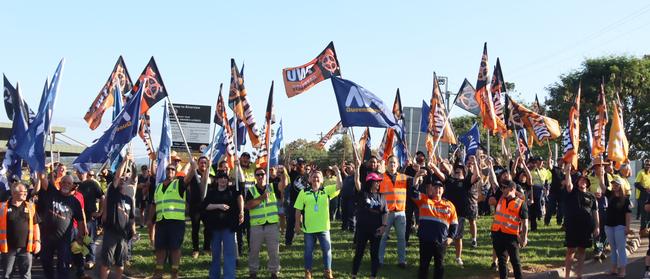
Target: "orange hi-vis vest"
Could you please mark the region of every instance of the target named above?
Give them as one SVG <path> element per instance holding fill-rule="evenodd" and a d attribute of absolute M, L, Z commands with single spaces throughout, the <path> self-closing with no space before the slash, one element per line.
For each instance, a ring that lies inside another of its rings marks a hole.
<path fill-rule="evenodd" d="M 427 197 L 426 202 L 419 205 L 419 220 L 421 221 L 426 220 L 438 222 L 443 224 L 449 229 L 450 224 L 458 224 L 457 214 L 454 206 L 451 202 L 445 199 L 434 200 Z"/>
<path fill-rule="evenodd" d="M 26 248 L 28 252 L 34 252 L 35 243 L 40 241 L 40 232 L 37 224 L 32 223 L 36 214 L 35 208 L 33 203 L 27 201 L 23 201 L 26 203 L 25 205 L 29 212 L 29 227 L 27 244 Z M 0 252 L 7 253 L 9 250 L 7 239 L 7 213 L 9 206 L 8 202 L 0 203 Z"/>
<path fill-rule="evenodd" d="M 384 173 L 383 178 L 380 184 L 380 192 L 385 198 L 388 211 L 405 211 L 406 206 L 407 184 L 407 176 L 398 172 L 396 175 L 394 184 L 391 180 L 388 174 Z"/>
<path fill-rule="evenodd" d="M 518 236 L 519 232 L 519 228 L 521 223 L 520 210 L 523 204 L 523 200 L 517 197 L 514 200 L 514 202 L 508 202 L 504 196 L 499 201 L 496 208 L 494 218 L 491 229 L 491 231 L 495 232 L 500 231 L 504 233 L 513 235 Z"/>

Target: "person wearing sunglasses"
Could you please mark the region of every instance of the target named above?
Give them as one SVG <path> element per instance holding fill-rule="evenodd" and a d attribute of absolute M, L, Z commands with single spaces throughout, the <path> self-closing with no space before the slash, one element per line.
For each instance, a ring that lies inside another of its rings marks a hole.
<path fill-rule="evenodd" d="M 255 185 L 246 190 L 245 208 L 249 210 L 250 221 L 249 240 L 249 278 L 256 279 L 260 264 L 259 259 L 262 244 L 266 244 L 269 259 L 267 264 L 267 268 L 271 274 L 271 278 L 277 278 L 280 270 L 279 245 L 279 213 L 278 202 L 281 196 L 280 194 L 284 189 L 286 185 L 286 178 L 282 179 L 277 187 L 268 183 L 266 169 L 257 167 L 254 173 L 255 181 Z"/>

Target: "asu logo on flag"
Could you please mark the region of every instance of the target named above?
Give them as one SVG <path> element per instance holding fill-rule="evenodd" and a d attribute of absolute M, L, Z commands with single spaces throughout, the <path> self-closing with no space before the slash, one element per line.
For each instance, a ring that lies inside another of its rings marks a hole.
<path fill-rule="evenodd" d="M 342 124 L 343 127 L 362 126 L 384 128 L 392 127 L 399 128 L 397 121 L 393 113 L 384 103 L 384 102 L 371 92 L 351 81 L 336 77 L 332 77 L 332 84 L 334 89 Z"/>

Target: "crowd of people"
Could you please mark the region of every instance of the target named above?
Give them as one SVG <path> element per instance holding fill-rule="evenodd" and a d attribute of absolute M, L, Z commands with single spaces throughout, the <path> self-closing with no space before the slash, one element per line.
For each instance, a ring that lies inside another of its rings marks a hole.
<path fill-rule="evenodd" d="M 154 278 L 162 278 L 165 264 L 170 264 L 172 278 L 177 278 L 181 269 L 181 251 L 188 220 L 194 259 L 202 253 L 212 255 L 209 278 L 235 278 L 237 269 L 247 264 L 249 278 L 258 278 L 263 245 L 268 258 L 266 270 L 271 278 L 281 278 L 281 247 L 302 246 L 304 250 L 304 278 L 312 278 L 316 241 L 321 249 L 323 278 L 333 278 L 331 231 L 332 220 L 339 219 L 342 231 L 353 234 L 354 254 L 351 267 L 336 267 L 337 273 L 347 269 L 352 279 L 357 277 L 365 254 L 369 249 L 371 278 L 377 278 L 383 265 L 394 264 L 403 269 L 408 268 L 406 253 L 415 235 L 419 246 L 418 278 L 427 278 L 433 260 L 433 278 L 444 278 L 446 249 L 454 247 L 455 265 L 463 265 L 463 240 L 468 239 L 472 249 L 485 244 L 493 248 L 492 267 L 502 279 L 509 276 L 508 262 L 515 278 L 522 278 L 522 264 L 518 250 L 528 245 L 528 235 L 554 219 L 565 233 L 566 259 L 566 279 L 573 273 L 580 279 L 587 249 L 593 249 L 594 259 L 602 261 L 609 257 L 612 276 L 625 277 L 627 264 L 626 239 L 631 233 L 632 210 L 638 207 L 636 218 L 641 220 L 641 234 L 646 236 L 650 204 L 650 161 L 645 160 L 632 188 L 628 181 L 631 171 L 625 164 L 617 170 L 609 161 L 595 159 L 589 167 L 575 169 L 569 164 L 539 157 L 492 158 L 479 149 L 476 155 L 451 159 L 429 158 L 419 151 L 412 161 L 402 166 L 394 155 L 384 159 L 374 156 L 363 162 L 357 160 L 326 167 L 314 165 L 299 157 L 284 166 L 256 167 L 248 153 L 242 153 L 233 169 L 225 161 L 213 163 L 206 157 L 191 159 L 184 167 L 176 154 L 164 171 L 164 181 L 156 183 L 156 166 L 142 166 L 138 169 L 129 154 L 113 173 L 104 168 L 99 172 L 68 171 L 65 165 L 55 162 L 47 172 L 33 174 L 29 182 L 10 174 L 4 182 L 7 186 L 0 205 L 0 243 L 2 278 L 9 278 L 12 272 L 29 279 L 33 258 L 38 255 L 47 278 L 67 278 L 73 269 L 79 278 L 86 278 L 87 271 L 98 267 L 101 278 L 107 278 L 111 270 L 120 276 L 129 262 L 133 242 L 139 239 L 136 227 L 146 228 L 155 253 Z M 491 243 L 478 243 L 477 220 L 481 214 L 491 216 Z M 388 263 L 385 256 L 389 239 L 394 237 L 397 244 L 397 262 Z M 296 243 L 295 234 L 303 234 L 303 243 Z M 101 234 L 101 246 L 94 245 Z M 646 263 L 650 267 L 650 249 Z M 635 202 L 629 197 L 636 192 Z"/>

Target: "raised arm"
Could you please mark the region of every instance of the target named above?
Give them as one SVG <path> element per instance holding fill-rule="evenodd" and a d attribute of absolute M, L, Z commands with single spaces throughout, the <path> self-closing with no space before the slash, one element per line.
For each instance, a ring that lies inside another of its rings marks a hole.
<path fill-rule="evenodd" d="M 446 176 L 434 163 L 430 162 L 428 166 L 436 177 L 442 181 L 446 181 Z"/>
<path fill-rule="evenodd" d="M 565 178 L 564 182 L 565 182 L 566 191 L 568 192 L 570 192 L 572 191 L 574 186 L 571 177 L 571 167 L 572 167 L 570 163 L 568 163 L 564 165 Z"/>
<path fill-rule="evenodd" d="M 471 163 L 472 166 L 470 170 L 472 174 L 471 180 L 471 184 L 475 184 L 479 181 L 480 177 L 480 171 L 477 160 L 476 161 L 476 156 L 472 155 L 469 159 Z"/>
<path fill-rule="evenodd" d="M 355 188 L 357 191 L 361 191 L 360 172 L 361 163 L 359 159 L 357 157 L 356 161 L 356 165 L 354 167 L 354 178 Z"/>
<path fill-rule="evenodd" d="M 525 163 L 522 158 L 519 158 L 519 161 L 523 169 L 525 174 L 527 176 L 527 180 L 532 186 L 532 177 L 531 173 L 529 169 Z"/>
<path fill-rule="evenodd" d="M 115 176 L 113 180 L 113 187 L 117 187 L 120 181 L 122 181 L 122 178 L 126 169 L 129 164 L 129 162 L 132 158 L 132 154 L 128 153 L 124 159 L 120 164 L 115 174 Z"/>
<path fill-rule="evenodd" d="M 341 172 L 337 165 L 333 165 L 332 168 L 335 174 L 336 178 L 336 187 L 337 191 L 340 191 L 342 187 L 342 179 Z"/>
<path fill-rule="evenodd" d="M 189 162 L 190 167 L 186 174 L 184 178 L 184 181 L 185 185 L 189 185 L 189 184 L 194 177 L 196 173 L 197 167 L 197 163 L 194 159 L 190 159 L 192 160 Z M 190 189 L 192 187 L 189 187 L 186 189 Z"/>

